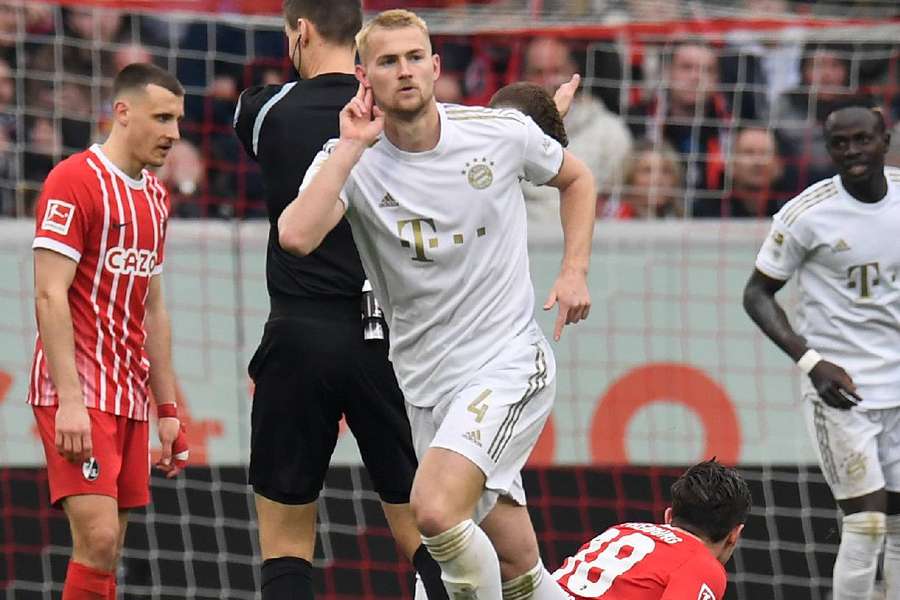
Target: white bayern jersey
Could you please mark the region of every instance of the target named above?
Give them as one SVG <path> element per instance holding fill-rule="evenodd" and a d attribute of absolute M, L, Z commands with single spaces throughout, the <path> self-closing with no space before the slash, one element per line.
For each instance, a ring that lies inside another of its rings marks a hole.
<path fill-rule="evenodd" d="M 880 202 L 870 204 L 857 201 L 843 187 L 839 176 L 816 183 L 784 206 L 774 217 L 771 230 L 757 257 L 756 268 L 771 277 L 786 281 L 796 272 L 800 295 L 795 326 L 798 333 L 806 338 L 809 347 L 820 352 L 824 358 L 844 368 L 857 386 L 863 408 L 886 408 L 900 406 L 900 234 L 900 169 L 885 168 L 889 192 Z"/>
<path fill-rule="evenodd" d="M 429 151 L 410 153 L 399 150 L 384 135 L 362 155 L 341 192 L 357 249 L 390 325 L 391 358 L 407 403 L 427 408 L 457 390 L 512 343 L 532 343 L 543 336 L 534 319 L 534 292 L 529 273 L 525 207 L 520 181 L 524 179 L 542 185 L 558 174 L 563 158 L 563 148 L 519 111 L 438 104 L 441 129 L 439 144 Z M 336 141 L 332 139 L 313 161 L 300 188 L 304 189 L 327 158 Z"/>

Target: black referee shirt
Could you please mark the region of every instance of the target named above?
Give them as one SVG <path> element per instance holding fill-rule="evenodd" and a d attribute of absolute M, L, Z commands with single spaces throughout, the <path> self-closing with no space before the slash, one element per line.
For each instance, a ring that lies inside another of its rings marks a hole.
<path fill-rule="evenodd" d="M 356 297 L 360 295 L 365 276 L 347 221 L 343 219 L 325 238 L 314 252 L 304 257 L 295 256 L 282 249 L 278 242 L 277 221 L 284 208 L 295 198 L 305 173 L 316 155 L 328 140 L 339 137 L 339 112 L 357 92 L 358 82 L 353 75 L 336 73 L 284 84 L 252 87 L 242 93 L 234 116 L 234 128 L 246 151 L 261 167 L 270 224 L 266 270 L 268 291 L 271 297 L 284 296 L 317 299 L 340 297 Z"/>

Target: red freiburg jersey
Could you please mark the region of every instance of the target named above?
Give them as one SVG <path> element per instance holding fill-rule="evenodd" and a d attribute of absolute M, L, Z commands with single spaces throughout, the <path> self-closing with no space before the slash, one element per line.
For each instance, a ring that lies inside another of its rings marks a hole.
<path fill-rule="evenodd" d="M 575 556 L 566 559 L 562 567 L 552 575 L 573 600 L 722 600 L 727 582 L 725 569 L 700 539 L 677 528 L 649 523 L 628 523 L 612 527 L 583 546 Z"/>
<path fill-rule="evenodd" d="M 48 176 L 35 209 L 36 231 L 33 247 L 47 249 L 60 253 L 76 262 L 77 268 L 68 296 L 74 331 L 75 359 L 86 406 L 137 420 L 147 420 L 149 363 L 144 347 L 146 334 L 144 328 L 145 306 L 151 277 L 162 272 L 163 251 L 169 207 L 168 195 L 156 177 L 144 170 L 140 181 L 129 177 L 106 157 L 98 144 L 69 158 L 56 166 Z M 42 343 L 39 335 L 35 345 L 28 404 L 45 406 L 58 404 L 57 392 L 50 378 Z"/>

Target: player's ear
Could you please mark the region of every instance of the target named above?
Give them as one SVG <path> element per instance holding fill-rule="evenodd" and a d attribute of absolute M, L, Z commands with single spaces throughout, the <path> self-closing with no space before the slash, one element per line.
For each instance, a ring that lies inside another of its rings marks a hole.
<path fill-rule="evenodd" d="M 439 54 L 433 54 L 432 57 L 433 66 L 434 74 L 434 79 L 436 80 L 440 77 L 441 71 L 441 62 Z"/>
<path fill-rule="evenodd" d="M 355 64 L 355 74 L 357 79 L 364 87 L 369 88 L 371 87 L 370 83 L 367 77 L 365 68 L 360 64 Z"/>
<path fill-rule="evenodd" d="M 664 519 L 665 524 L 671 524 L 672 520 L 672 507 L 665 508 Z"/>
<path fill-rule="evenodd" d="M 119 98 L 114 101 L 113 108 L 113 113 L 115 121 L 121 126 L 127 126 L 130 114 L 130 104 L 123 98 Z"/>
<path fill-rule="evenodd" d="M 739 524 L 729 533 L 728 538 L 728 544 L 731 546 L 736 546 L 739 538 L 744 528 L 745 524 Z"/>

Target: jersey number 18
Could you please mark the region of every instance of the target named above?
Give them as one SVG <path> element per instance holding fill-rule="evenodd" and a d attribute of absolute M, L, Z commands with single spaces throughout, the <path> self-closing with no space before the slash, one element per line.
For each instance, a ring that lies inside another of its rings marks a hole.
<path fill-rule="evenodd" d="M 568 579 L 567 586 L 570 591 L 583 597 L 598 598 L 604 595 L 612 586 L 616 578 L 631 569 L 655 549 L 656 542 L 651 538 L 643 534 L 635 532 L 619 537 L 621 533 L 619 529 L 611 528 L 595 538 L 584 547 L 560 569 L 561 574 L 571 573 Z"/>

